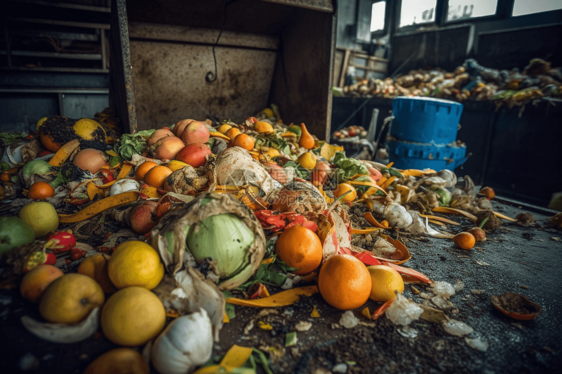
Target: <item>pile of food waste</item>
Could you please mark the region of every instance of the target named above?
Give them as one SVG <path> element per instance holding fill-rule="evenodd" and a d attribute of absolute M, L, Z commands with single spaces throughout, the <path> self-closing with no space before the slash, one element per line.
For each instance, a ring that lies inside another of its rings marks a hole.
<path fill-rule="evenodd" d="M 414 256 L 405 245 L 407 239 L 436 237 L 469 252 L 506 221 L 516 221 L 522 225 L 535 225 L 531 214 L 511 218 L 492 210 L 493 189 L 477 189 L 469 176 L 459 178 L 449 170 L 399 170 L 387 165 L 347 157 L 342 148 L 317 139 L 309 133 L 305 124 L 285 126 L 275 106 L 240 123 L 185 119 L 161 128 L 119 135 L 114 120 L 78 119 L 55 116 L 40 121 L 33 135 L 0 134 L 4 142 L 0 183 L 0 253 L 4 287 L 20 288 L 22 298 L 37 305 L 40 317 L 23 316 L 20 323 L 32 334 L 51 343 L 77 343 L 102 332 L 104 337 L 121 348 L 112 349 L 92 361 L 85 373 L 115 372 L 124 367 L 148 374 L 151 365 L 158 373 L 215 372 L 262 366 L 267 373 L 274 353 L 233 345 L 221 360 L 211 360 L 219 333 L 235 316 L 238 307 L 264 308 L 264 315 L 318 293 L 327 304 L 343 311 L 339 325 L 348 328 L 385 318 L 401 328 L 401 334 L 418 334 L 410 324 L 419 319 L 443 326 L 443 333 L 462 337 L 474 330 L 452 313 L 450 297 L 463 288 L 462 280 L 452 285 L 429 277 L 405 264 Z M 540 306 L 512 293 L 493 298 L 494 307 L 514 318 L 533 319 L 540 313 Z M 428 290 L 421 305 L 403 296 L 405 283 Z M 304 321 L 285 334 L 286 347 L 296 346 L 299 333 L 309 330 L 312 323 Z M 475 338 L 465 338 L 481 351 L 487 344 Z M 269 322 L 257 321 L 257 329 L 272 330 Z M 550 225 L 560 230 L 562 219 L 554 216 Z M 379 304 L 375 311 L 364 306 L 369 299 Z M 311 318 L 320 317 L 315 305 L 310 311 Z M 254 329 L 253 319 L 243 330 Z"/>
<path fill-rule="evenodd" d="M 379 79 L 358 79 L 356 83 L 343 87 L 343 95 L 348 96 L 359 96 L 391 98 L 399 96 L 420 96 L 433 97 L 457 101 L 473 100 L 477 101 L 488 100 L 494 101 L 498 106 L 505 105 L 510 108 L 514 106 L 521 106 L 527 103 L 547 98 L 554 99 L 562 97 L 562 67 L 552 68 L 550 62 L 537 58 L 531 60 L 522 73 L 517 67 L 510 70 L 500 70 L 483 67 L 473 59 L 468 59 L 451 73 L 438 68 L 413 70 L 394 79 L 390 77 L 383 80 Z"/>

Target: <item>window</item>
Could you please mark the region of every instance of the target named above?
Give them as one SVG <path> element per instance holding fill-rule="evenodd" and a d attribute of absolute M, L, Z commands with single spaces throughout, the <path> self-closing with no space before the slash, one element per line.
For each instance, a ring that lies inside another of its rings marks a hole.
<path fill-rule="evenodd" d="M 402 0 L 401 3 L 399 27 L 401 27 L 419 24 L 430 23 L 435 21 L 435 11 L 437 0 Z"/>
<path fill-rule="evenodd" d="M 385 21 L 386 1 L 375 2 L 372 6 L 371 15 L 371 21 L 370 30 L 371 32 L 383 30 L 385 25 Z"/>
<path fill-rule="evenodd" d="M 549 11 L 562 9 L 562 1 L 558 0 L 515 0 L 513 8 L 512 16 L 518 16 L 531 14 L 536 13 Z"/>
<path fill-rule="evenodd" d="M 486 16 L 495 15 L 496 13 L 498 0 L 449 0 L 448 3 L 447 21 L 452 21 L 457 20 L 468 19 Z"/>

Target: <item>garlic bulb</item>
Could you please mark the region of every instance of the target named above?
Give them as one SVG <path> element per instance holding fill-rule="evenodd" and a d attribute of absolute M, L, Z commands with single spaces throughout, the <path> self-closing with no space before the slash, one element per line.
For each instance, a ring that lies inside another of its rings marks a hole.
<path fill-rule="evenodd" d="M 200 311 L 189 315 L 179 317 L 167 326 L 154 343 L 151 353 L 151 360 L 153 365 L 160 374 L 185 374 L 192 371 L 197 366 L 206 363 L 211 357 L 213 345 L 213 338 L 211 322 L 205 310 L 201 309 Z"/>
<path fill-rule="evenodd" d="M 136 181 L 132 179 L 123 179 L 115 182 L 111 187 L 109 192 L 110 196 L 113 196 L 122 193 L 130 191 L 140 191 L 140 184 Z"/>

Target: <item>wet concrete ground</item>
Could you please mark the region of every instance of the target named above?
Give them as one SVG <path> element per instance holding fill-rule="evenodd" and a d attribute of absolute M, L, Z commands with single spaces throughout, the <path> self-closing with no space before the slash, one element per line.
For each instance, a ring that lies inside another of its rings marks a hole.
<path fill-rule="evenodd" d="M 435 281 L 446 281 L 452 284 L 458 279 L 464 282 L 465 288 L 452 297 L 451 301 L 459 311 L 458 315 L 447 314 L 470 325 L 475 331 L 468 337 L 481 337 L 489 341 L 488 351 L 480 352 L 469 347 L 464 339 L 447 334 L 442 327 L 423 321 L 417 321 L 410 325 L 418 331 L 417 338 L 404 337 L 385 316 L 373 322 L 359 315 L 362 308 L 355 311 L 362 324 L 352 329 L 334 328 L 343 313 L 325 303 L 319 294 L 306 298 L 291 306 L 276 309 L 273 314 L 263 315 L 263 310 L 236 306 L 236 317 L 222 329 L 220 342 L 215 345 L 214 356 L 221 356 L 234 344 L 259 348 L 276 357 L 271 364 L 272 372 L 327 373 L 336 365 L 347 362 L 346 372 L 421 373 L 446 372 L 507 373 L 533 372 L 540 373 L 558 372 L 562 359 L 562 304 L 560 286 L 562 262 L 562 241 L 554 241 L 553 237 L 562 238 L 562 232 L 521 227 L 511 223 L 505 225 L 478 245 L 482 250 L 460 251 L 450 240 L 430 238 L 428 242 L 410 240 L 406 244 L 413 258 L 406 265 L 425 274 Z M 42 341 L 26 331 L 19 320 L 25 314 L 39 319 L 37 307 L 24 301 L 16 290 L 0 290 L 0 351 L 3 357 L 0 361 L 0 373 L 19 373 L 21 360 L 26 355 L 35 365 L 34 372 L 81 373 L 92 360 L 115 346 L 98 333 L 92 338 L 76 344 L 55 344 Z M 500 295 L 508 291 L 520 293 L 543 308 L 537 320 L 517 322 L 496 311 L 489 300 L 491 295 Z M 292 331 L 299 321 L 311 321 L 312 327 L 308 332 L 298 332 L 297 346 L 284 348 L 285 334 Z M 251 319 L 271 323 L 273 331 L 265 331 L 255 327 L 247 335 L 242 332 Z M 495 204 L 495 209 L 513 218 L 522 210 L 502 204 Z M 423 300 L 406 285 L 405 295 L 418 303 Z M 321 318 L 309 318 L 314 304 L 318 307 Z M 372 313 L 380 304 L 370 301 L 366 304 Z M 544 226 L 546 216 L 533 213 L 540 224 Z M 467 228 L 471 227 L 470 223 L 458 217 L 453 217 Z M 473 289 L 486 291 L 481 295 L 472 295 Z M 422 293 L 426 286 L 415 285 Z"/>

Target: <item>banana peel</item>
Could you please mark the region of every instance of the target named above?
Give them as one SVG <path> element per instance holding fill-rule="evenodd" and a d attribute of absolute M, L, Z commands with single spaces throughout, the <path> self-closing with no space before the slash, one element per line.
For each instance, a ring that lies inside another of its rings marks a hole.
<path fill-rule="evenodd" d="M 83 221 L 89 219 L 106 210 L 122 206 L 137 201 L 140 194 L 138 191 L 131 191 L 108 197 L 96 202 L 73 214 L 69 215 L 63 215 L 59 214 L 59 223 L 74 223 Z"/>
<path fill-rule="evenodd" d="M 502 214 L 498 212 L 493 211 L 494 215 L 495 215 L 500 218 L 513 222 L 517 222 L 516 220 L 512 218 Z"/>
<path fill-rule="evenodd" d="M 456 222 L 442 217 L 431 215 L 418 214 L 423 218 L 427 218 L 431 221 L 429 222 L 435 221 L 439 221 L 443 223 L 447 223 L 452 224 L 458 226 L 460 226 L 460 224 Z"/>
<path fill-rule="evenodd" d="M 376 220 L 373 216 L 371 212 L 365 212 L 363 215 L 364 217 L 369 223 L 378 228 L 385 229 L 390 229 L 390 227 L 386 226 L 383 225 Z"/>
<path fill-rule="evenodd" d="M 234 298 L 226 299 L 226 303 L 235 305 L 251 307 L 281 307 L 291 305 L 299 301 L 301 295 L 310 296 L 319 292 L 318 287 L 316 286 L 305 286 L 307 287 L 302 287 L 290 289 L 265 298 L 249 300 Z"/>
<path fill-rule="evenodd" d="M 370 234 L 383 229 L 378 227 L 377 227 L 362 229 L 356 229 L 352 227 L 351 230 L 351 234 Z"/>
<path fill-rule="evenodd" d="M 465 216 L 465 217 L 474 222 L 477 221 L 477 217 L 468 212 L 459 209 L 444 207 L 437 207 L 433 208 L 434 213 L 435 212 L 452 214 L 461 215 Z"/>
<path fill-rule="evenodd" d="M 48 162 L 50 166 L 58 167 L 62 166 L 64 163 L 80 145 L 79 139 L 75 139 L 62 146 Z"/>
<path fill-rule="evenodd" d="M 387 179 L 384 183 L 382 183 L 380 187 L 384 190 L 385 190 L 398 178 L 395 176 L 391 176 L 391 177 Z"/>

